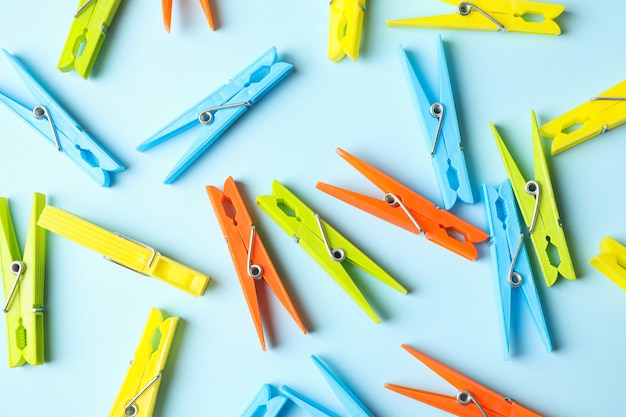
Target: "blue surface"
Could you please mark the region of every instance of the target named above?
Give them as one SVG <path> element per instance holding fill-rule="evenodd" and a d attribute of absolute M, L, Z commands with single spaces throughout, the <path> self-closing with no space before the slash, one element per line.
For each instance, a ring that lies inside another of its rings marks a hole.
<path fill-rule="evenodd" d="M 0 368 L 2 415 L 65 416 L 77 410 L 107 416 L 131 360 L 151 305 L 182 318 L 153 415 L 161 417 L 192 415 L 239 416 L 264 384 L 287 385 L 337 410 L 342 409 L 309 359 L 315 353 L 335 370 L 375 415 L 392 417 L 448 415 L 383 388 L 386 381 L 453 395 L 455 390 L 400 348 L 401 342 L 417 348 L 487 386 L 546 416 L 621 416 L 626 322 L 626 293 L 588 264 L 606 234 L 626 244 L 623 185 L 626 127 L 620 127 L 549 159 L 557 198 L 579 281 L 560 280 L 549 289 L 538 275 L 537 283 L 555 350 L 546 353 L 528 315 L 522 315 L 512 358 L 503 362 L 488 247 L 481 244 L 477 262 L 470 262 L 424 239 L 363 213 L 314 189 L 318 180 L 372 195 L 379 192 L 334 153 L 339 146 L 441 205 L 434 173 L 397 54 L 401 43 L 435 86 L 437 77 L 436 40 L 440 32 L 444 40 L 467 162 L 477 198 L 480 183 L 500 184 L 506 176 L 488 123 L 493 120 L 525 173 L 532 170 L 530 111 L 535 109 L 541 125 L 625 79 L 623 5 L 612 0 L 570 1 L 559 21 L 564 33 L 558 37 L 497 33 L 388 28 L 384 20 L 449 13 L 451 7 L 440 1 L 369 1 L 359 62 L 327 60 L 328 2 L 214 0 L 219 30 L 211 33 L 197 1 L 175 1 L 171 35 L 165 32 L 158 2 L 123 1 L 88 81 L 55 69 L 76 8 L 76 2 L 0 1 L 0 46 L 19 57 L 70 113 L 129 169 L 116 175 L 110 189 L 99 187 L 7 109 L 0 108 L 0 194 L 9 198 L 19 239 L 23 245 L 34 190 L 48 194 L 49 203 L 153 246 L 162 253 L 213 276 L 205 295 L 196 299 L 165 284 L 124 269 L 62 237 L 49 234 L 46 298 L 46 364 L 40 367 Z M 293 64 L 296 70 L 242 118 L 173 185 L 163 185 L 161 180 L 196 135 L 184 135 L 143 155 L 134 149 L 158 128 L 222 84 L 273 44 L 281 60 Z M 252 202 L 256 196 L 269 193 L 273 178 L 285 184 L 409 289 L 409 295 L 401 296 L 366 275 L 356 277 L 383 322 L 376 326 L 340 288 Z M 310 332 L 304 336 L 268 289 L 266 313 L 271 315 L 268 352 L 261 351 L 228 251 L 203 186 L 210 184 L 220 187 L 229 174 L 237 180 L 257 226 Z M 8 63 L 0 58 L 0 90 L 20 100 L 30 98 Z M 455 205 L 453 212 L 474 224 L 485 228 L 482 205 Z M 4 330 L 0 330 L 0 364 L 7 355 Z M 286 415 L 301 416 L 295 407 L 286 407 Z"/>

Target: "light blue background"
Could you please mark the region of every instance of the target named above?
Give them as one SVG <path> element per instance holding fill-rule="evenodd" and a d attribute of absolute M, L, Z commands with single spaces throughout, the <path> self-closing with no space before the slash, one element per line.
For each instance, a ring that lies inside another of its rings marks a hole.
<path fill-rule="evenodd" d="M 623 183 L 626 127 L 618 128 L 552 158 L 550 165 L 562 217 L 579 281 L 560 280 L 552 289 L 536 279 L 556 351 L 547 354 L 526 313 L 512 360 L 502 360 L 489 249 L 482 243 L 477 262 L 468 261 L 424 239 L 376 219 L 314 189 L 318 180 L 377 196 L 379 191 L 333 152 L 340 146 L 441 205 L 427 150 L 396 52 L 401 42 L 436 85 L 436 34 L 444 38 L 469 169 L 475 186 L 501 183 L 506 176 L 488 124 L 494 121 L 526 174 L 532 171 L 530 110 L 535 109 L 542 124 L 623 80 L 626 60 L 623 4 L 612 0 L 566 1 L 566 11 L 558 20 L 564 32 L 559 38 L 517 34 L 388 28 L 386 19 L 453 13 L 453 7 L 439 1 L 370 0 L 365 18 L 360 59 L 336 64 L 326 59 L 329 1 L 257 0 L 213 1 L 219 29 L 211 33 L 197 1 L 174 1 L 171 35 L 163 29 L 160 5 L 155 1 L 123 1 L 89 81 L 55 68 L 76 8 L 75 1 L 0 1 L 0 45 L 20 58 L 81 124 L 129 168 L 115 177 L 111 189 L 100 188 L 5 108 L 0 108 L 0 195 L 9 197 L 18 233 L 23 243 L 34 190 L 46 193 L 51 204 L 156 247 L 164 254 L 213 276 L 205 295 L 196 299 L 154 279 L 144 277 L 103 260 L 101 256 L 59 236 L 49 234 L 46 292 L 46 364 L 40 367 L 0 368 L 0 414 L 29 416 L 108 415 L 152 305 L 182 319 L 162 384 L 154 416 L 238 416 L 264 383 L 287 384 L 342 414 L 341 408 L 308 356 L 316 353 L 344 379 L 378 417 L 443 416 L 448 414 L 382 388 L 386 381 L 452 395 L 456 390 L 400 348 L 402 342 L 420 349 L 483 384 L 546 416 L 622 416 L 626 337 L 626 293 L 588 264 L 606 234 L 626 243 Z M 296 71 L 252 108 L 174 185 L 163 186 L 162 179 L 198 132 L 193 131 L 142 155 L 134 147 L 174 117 L 237 73 L 273 44 L 282 59 L 295 65 Z M 411 291 L 406 297 L 362 274 L 357 279 L 384 322 L 376 326 L 307 255 L 252 203 L 257 195 L 270 193 L 271 181 L 277 178 L 403 283 Z M 224 240 L 203 187 L 210 184 L 220 187 L 229 174 L 237 180 L 265 242 L 311 333 L 303 336 L 269 290 L 265 292 L 271 317 L 267 353 L 261 350 Z M 30 103 L 30 97 L 4 59 L 0 63 L 0 90 Z M 453 212 L 484 229 L 482 206 L 456 206 Z M 0 358 L 6 357 L 6 343 L 1 340 Z"/>

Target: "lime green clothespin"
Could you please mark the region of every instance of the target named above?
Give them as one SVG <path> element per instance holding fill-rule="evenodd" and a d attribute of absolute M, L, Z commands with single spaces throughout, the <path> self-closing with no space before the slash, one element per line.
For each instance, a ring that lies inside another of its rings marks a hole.
<path fill-rule="evenodd" d="M 46 236 L 45 229 L 38 227 L 37 222 L 39 216 L 46 204 L 46 195 L 35 193 L 33 205 L 23 257 L 21 255 L 10 213 L 7 199 L 0 197 L 0 267 L 4 295 L 3 310 L 6 314 L 7 333 L 9 360 L 10 367 L 22 366 L 26 363 L 33 365 L 40 365 L 44 363 L 44 279 Z"/>
<path fill-rule="evenodd" d="M 87 79 L 90 73 L 119 6 L 121 0 L 80 0 L 64 47 L 57 67 L 63 72 L 68 72 L 74 70 L 82 77 Z"/>
<path fill-rule="evenodd" d="M 533 110 L 532 114 L 534 161 L 535 176 L 534 180 L 526 181 L 511 155 L 506 147 L 493 123 L 491 125 L 494 136 L 521 212 L 528 229 L 545 280 L 548 286 L 552 286 L 560 275 L 567 279 L 574 280 L 576 276 L 561 223 L 543 147 L 535 114 Z"/>
<path fill-rule="evenodd" d="M 408 293 L 405 288 L 360 250 L 314 212 L 278 181 L 274 180 L 272 187 L 272 196 L 259 196 L 256 201 L 262 210 L 268 215 L 290 236 L 296 239 L 299 244 L 341 287 L 368 315 L 371 319 L 379 324 L 380 320 L 341 263 L 347 261 L 368 273 L 387 285 L 404 294 Z"/>

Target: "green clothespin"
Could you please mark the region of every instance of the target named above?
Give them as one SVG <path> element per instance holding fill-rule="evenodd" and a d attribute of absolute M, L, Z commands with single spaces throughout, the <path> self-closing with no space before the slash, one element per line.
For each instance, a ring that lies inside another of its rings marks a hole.
<path fill-rule="evenodd" d="M 21 366 L 27 363 L 34 365 L 40 365 L 44 363 L 44 289 L 46 234 L 45 229 L 38 227 L 37 222 L 39 216 L 46 204 L 46 195 L 35 193 L 33 205 L 23 257 L 21 255 L 10 213 L 7 199 L 0 197 L 0 268 L 4 293 L 3 310 L 6 314 L 9 363 L 11 367 Z"/>

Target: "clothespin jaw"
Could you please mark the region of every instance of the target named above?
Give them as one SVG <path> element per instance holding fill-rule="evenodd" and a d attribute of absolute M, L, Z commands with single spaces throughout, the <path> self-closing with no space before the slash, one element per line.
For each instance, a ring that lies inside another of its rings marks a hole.
<path fill-rule="evenodd" d="M 162 312 L 153 307 L 150 312 L 145 328 L 134 356 L 123 383 L 109 415 L 111 417 L 151 417 L 157 397 L 163 371 L 165 367 L 178 323 L 179 317 L 171 317 L 164 319 Z"/>
<path fill-rule="evenodd" d="M 592 265 L 624 290 L 626 291 L 626 247 L 610 237 L 606 236 L 600 243 L 600 253 L 589 261 L 591 265 Z"/>
<path fill-rule="evenodd" d="M 347 55 L 352 61 L 357 61 L 360 47 L 361 35 L 364 17 L 364 12 L 366 8 L 366 0 L 331 0 L 330 5 L 330 24 L 328 54 L 328 58 L 334 62 L 339 62 Z"/>
<path fill-rule="evenodd" d="M 495 281 L 496 293 L 504 358 L 508 359 L 510 354 L 513 319 L 514 292 L 520 293 L 523 297 L 547 351 L 552 351 L 552 346 L 547 326 L 534 280 L 530 263 L 524 243 L 524 234 L 521 229 L 517 213 L 517 208 L 510 182 L 506 180 L 497 188 L 484 184 L 481 189 L 490 237 L 490 247 Z"/>
<path fill-rule="evenodd" d="M 337 374 L 315 355 L 312 355 L 311 358 L 334 393 L 346 411 L 349 417 L 374 417 L 374 415 L 347 385 Z M 339 417 L 339 415 L 292 389 L 284 385 L 280 387 L 280 391 L 300 408 L 307 412 L 309 415 L 317 417 Z"/>
<path fill-rule="evenodd" d="M 559 35 L 561 30 L 557 23 L 553 20 L 565 10 L 565 5 L 519 0 L 474 0 L 470 1 L 448 0 L 441 0 L 447 3 L 457 6 L 457 10 L 454 14 L 393 20 L 387 20 L 386 25 L 394 27 L 423 28 L 437 28 L 448 29 L 514 32 L 549 35 Z"/>
<path fill-rule="evenodd" d="M 295 69 L 292 64 L 284 62 L 279 62 L 276 48 L 272 47 L 233 78 L 229 83 L 222 86 L 176 118 L 137 147 L 137 151 L 144 152 L 162 143 L 195 126 L 203 126 L 202 132 L 183 155 L 164 180 L 166 184 L 172 183 L 185 171 L 236 121 L 251 107 L 257 103 L 260 99 Z"/>
<path fill-rule="evenodd" d="M 7 199 L 0 197 L 0 269 L 4 297 L 2 305 L 6 317 L 9 363 L 11 367 L 21 366 L 27 363 L 34 365 L 42 365 L 44 361 L 44 293 L 46 238 L 46 230 L 37 226 L 37 220 L 46 203 L 46 196 L 35 192 L 23 257 L 22 257 L 12 220 Z"/>
<path fill-rule="evenodd" d="M 448 396 L 393 384 L 385 384 L 385 388 L 458 416 L 485 417 L 505 417 L 509 416 L 522 417 L 542 417 L 541 415 L 498 393 L 474 381 L 453 369 L 415 349 L 406 345 L 401 345 L 404 349 L 459 390 L 456 396 Z"/>
<path fill-rule="evenodd" d="M 494 136 L 523 218 L 529 230 L 529 234 L 545 280 L 548 286 L 552 286 L 556 281 L 559 275 L 567 279 L 574 280 L 576 276 L 561 222 L 540 135 L 535 113 L 532 112 L 534 161 L 535 179 L 526 181 L 492 122 L 491 126 Z"/>
<path fill-rule="evenodd" d="M 474 204 L 474 199 L 461 143 L 461 139 L 453 93 L 442 39 L 439 35 L 438 42 L 439 98 L 433 98 L 427 93 L 426 83 L 414 69 L 404 49 L 400 45 L 399 50 L 400 59 L 423 130 L 427 146 L 430 153 L 438 184 L 444 203 L 445 208 L 449 210 L 454 205 L 458 199 L 468 204 Z"/>
<path fill-rule="evenodd" d="M 60 152 L 66 156 L 101 186 L 108 187 L 111 181 L 110 173 L 125 170 L 124 166 L 110 153 L 105 149 L 87 132 L 59 105 L 37 81 L 18 59 L 5 50 L 1 50 L 37 103 L 33 106 L 26 106 L 0 93 L 0 101 L 4 104 L 18 116 L 37 131 Z"/>
<path fill-rule="evenodd" d="M 577 107 L 541 126 L 540 131 L 544 137 L 553 139 L 551 147 L 551 154 L 555 155 L 600 134 L 626 123 L 626 79 L 611 88 Z"/>
<path fill-rule="evenodd" d="M 106 259 L 144 275 L 152 276 L 173 286 L 195 296 L 199 296 L 203 294 L 211 277 L 204 274 L 160 254 L 156 249 L 124 236 L 107 230 L 61 209 L 49 205 L 44 208 L 39 218 L 38 225 L 52 232 L 56 233 L 93 250 L 103 255 Z"/>
<path fill-rule="evenodd" d="M 407 290 L 352 243 L 321 218 L 278 181 L 274 180 L 272 184 L 272 195 L 257 197 L 256 204 L 291 237 L 308 253 L 366 313 L 377 324 L 380 320 L 348 273 L 343 267 L 342 262 L 347 261 L 373 276 L 375 278 L 399 292 L 406 294 Z"/>
<path fill-rule="evenodd" d="M 225 238 L 243 290 L 262 348 L 266 351 L 266 345 L 263 330 L 259 302 L 256 285 L 258 281 L 263 280 L 267 283 L 301 330 L 306 334 L 306 329 L 278 274 L 254 225 L 235 182 L 232 177 L 228 177 L 224 184 L 224 192 L 212 186 L 205 187 Z"/>
<path fill-rule="evenodd" d="M 264 384 L 259 392 L 240 417 L 278 417 L 283 407 L 288 400 L 288 398 L 280 393 L 277 389 L 268 384 Z"/>
<path fill-rule="evenodd" d="M 167 32 L 170 33 L 171 24 L 172 8 L 172 0 L 162 0 L 162 9 L 164 26 Z M 210 0 L 200 0 L 200 3 L 210 28 L 213 32 L 215 30 L 215 26 L 211 8 Z"/>
<path fill-rule="evenodd" d="M 487 240 L 488 234 L 448 212 L 437 207 L 433 203 L 392 178 L 342 149 L 338 148 L 337 153 L 347 162 L 385 193 L 382 198 L 375 198 L 366 196 L 325 183 L 318 182 L 316 187 L 326 193 L 371 214 L 416 234 L 423 233 L 426 238 L 470 260 L 475 260 L 478 256 L 475 244 Z"/>
<path fill-rule="evenodd" d="M 109 28 L 114 18 L 121 0 L 80 0 L 78 7 L 58 63 L 58 67 L 63 73 L 75 70 L 82 78 L 87 79 L 97 58 Z"/>

